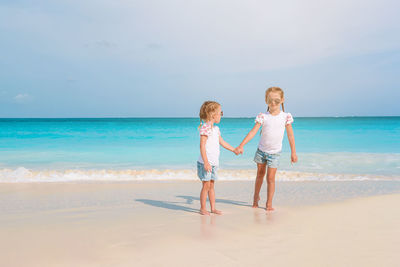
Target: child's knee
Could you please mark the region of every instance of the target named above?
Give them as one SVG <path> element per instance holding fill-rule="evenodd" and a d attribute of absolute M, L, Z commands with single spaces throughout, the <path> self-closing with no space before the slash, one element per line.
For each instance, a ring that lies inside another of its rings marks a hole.
<path fill-rule="evenodd" d="M 266 167 L 264 166 L 258 166 L 257 171 L 257 176 L 261 176 L 261 177 L 265 176 L 266 172 Z"/>
<path fill-rule="evenodd" d="M 270 184 L 274 184 L 275 182 L 275 177 L 267 177 L 267 183 Z"/>
<path fill-rule="evenodd" d="M 265 176 L 266 172 L 265 170 L 258 170 L 257 173 L 257 177 L 259 178 L 263 178 Z"/>
<path fill-rule="evenodd" d="M 208 191 L 211 187 L 211 182 L 210 181 L 206 181 L 204 182 L 203 183 L 203 188 Z"/>
<path fill-rule="evenodd" d="M 210 182 L 210 189 L 214 189 L 214 185 L 215 183 L 212 179 Z"/>

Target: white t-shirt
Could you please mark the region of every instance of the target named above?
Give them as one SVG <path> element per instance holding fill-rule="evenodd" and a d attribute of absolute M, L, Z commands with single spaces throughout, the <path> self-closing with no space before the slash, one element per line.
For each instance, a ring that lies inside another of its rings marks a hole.
<path fill-rule="evenodd" d="M 261 151 L 271 154 L 279 153 L 282 149 L 282 143 L 284 135 L 285 126 L 293 122 L 293 118 L 290 113 L 286 113 L 282 111 L 277 115 L 271 115 L 267 110 L 267 113 L 259 113 L 255 120 L 256 123 L 260 123 L 262 127 L 261 131 L 261 135 L 258 147 Z"/>
<path fill-rule="evenodd" d="M 206 123 L 203 123 L 200 129 L 200 135 L 203 135 L 208 136 L 205 147 L 206 149 L 206 153 L 209 164 L 213 166 L 219 166 L 219 160 L 220 148 L 219 139 L 220 135 L 220 131 L 218 126 L 212 126 Z M 201 154 L 200 155 L 198 161 L 204 164 Z"/>

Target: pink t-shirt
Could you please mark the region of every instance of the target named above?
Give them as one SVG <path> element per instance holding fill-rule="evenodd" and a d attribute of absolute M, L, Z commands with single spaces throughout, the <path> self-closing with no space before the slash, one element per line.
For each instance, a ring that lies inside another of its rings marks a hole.
<path fill-rule="evenodd" d="M 279 153 L 282 149 L 282 143 L 286 124 L 287 125 L 293 123 L 293 118 L 290 113 L 286 113 L 282 111 L 277 115 L 271 115 L 268 111 L 265 113 L 259 113 L 255 120 L 255 123 L 260 123 L 262 127 L 261 131 L 261 135 L 258 147 L 261 151 L 271 154 Z"/>

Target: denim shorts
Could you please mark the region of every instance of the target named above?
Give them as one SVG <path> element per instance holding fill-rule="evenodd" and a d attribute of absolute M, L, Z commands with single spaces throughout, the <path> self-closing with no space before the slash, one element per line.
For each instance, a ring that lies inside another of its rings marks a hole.
<path fill-rule="evenodd" d="M 279 153 L 271 154 L 264 152 L 259 149 L 258 148 L 255 154 L 254 161 L 257 163 L 264 164 L 266 163 L 268 167 L 275 168 L 277 168 L 279 164 L 280 152 Z"/>
<path fill-rule="evenodd" d="M 204 164 L 199 162 L 197 162 L 197 174 L 200 180 L 203 181 L 217 180 L 218 179 L 217 175 L 217 171 L 218 167 L 216 166 L 210 166 L 212 167 L 212 171 L 211 172 L 207 172 L 204 168 Z"/>

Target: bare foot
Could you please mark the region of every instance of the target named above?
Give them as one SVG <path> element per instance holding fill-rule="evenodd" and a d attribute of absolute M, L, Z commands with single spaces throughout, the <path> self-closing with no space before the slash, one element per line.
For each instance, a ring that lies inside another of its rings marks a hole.
<path fill-rule="evenodd" d="M 275 209 L 271 206 L 273 205 L 268 205 L 268 203 L 266 206 L 266 210 L 269 211 L 274 211 Z"/>
<path fill-rule="evenodd" d="M 253 203 L 252 207 L 254 208 L 258 208 L 259 206 L 258 207 L 258 202 L 260 199 L 259 195 L 256 200 L 256 197 L 253 201 Z"/>
<path fill-rule="evenodd" d="M 200 214 L 203 215 L 210 215 L 210 213 L 206 210 L 200 210 Z"/>
<path fill-rule="evenodd" d="M 213 213 L 218 215 L 222 215 L 222 212 L 218 210 L 215 209 L 211 211 Z"/>

